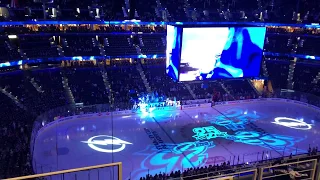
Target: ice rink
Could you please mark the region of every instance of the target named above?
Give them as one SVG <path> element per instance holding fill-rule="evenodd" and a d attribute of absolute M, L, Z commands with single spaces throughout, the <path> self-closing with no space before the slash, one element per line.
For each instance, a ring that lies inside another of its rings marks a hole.
<path fill-rule="evenodd" d="M 176 170 L 181 170 L 192 167 L 211 165 L 229 161 L 233 164 L 238 164 L 288 155 L 306 153 L 309 145 L 316 146 L 320 144 L 319 126 L 320 114 L 319 110 L 295 103 L 280 101 L 257 101 L 244 103 L 223 105 L 211 107 L 199 107 L 187 109 L 161 110 L 156 110 L 149 114 L 138 114 L 134 113 L 121 115 L 95 116 L 86 116 L 61 122 L 47 127 L 38 133 L 34 147 L 33 166 L 37 173 L 47 172 L 114 162 L 123 162 L 123 177 L 127 179 L 138 179 L 148 173 L 153 174 L 161 172 L 169 173 Z M 112 179 L 117 177 L 110 169 L 99 172 L 84 172 L 81 176 L 77 175 L 77 179 L 87 179 L 97 176 Z"/>

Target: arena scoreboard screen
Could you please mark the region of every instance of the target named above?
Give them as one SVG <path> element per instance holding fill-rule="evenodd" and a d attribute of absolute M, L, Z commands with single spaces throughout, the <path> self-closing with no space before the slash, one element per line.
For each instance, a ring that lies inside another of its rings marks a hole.
<path fill-rule="evenodd" d="M 167 26 L 167 30 L 166 71 L 169 76 L 176 81 L 187 81 L 208 80 L 238 78 L 245 78 L 258 77 L 260 73 L 261 62 L 263 54 L 263 49 L 266 31 L 266 27 L 194 27 L 172 26 Z"/>

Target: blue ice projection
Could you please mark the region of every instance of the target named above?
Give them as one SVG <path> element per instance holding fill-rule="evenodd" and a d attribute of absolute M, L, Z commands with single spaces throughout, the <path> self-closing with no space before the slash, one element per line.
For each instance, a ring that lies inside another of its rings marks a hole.
<path fill-rule="evenodd" d="M 147 148 L 134 154 L 136 156 L 144 156 L 139 169 L 135 171 L 131 174 L 131 178 L 134 179 L 139 177 L 143 177 L 148 174 L 154 174 L 162 172 L 168 173 L 172 171 L 180 170 L 193 167 L 205 166 L 209 158 L 208 149 L 216 147 L 212 140 L 218 138 L 222 138 L 241 143 L 258 146 L 268 149 L 276 151 L 281 154 L 284 150 L 287 153 L 305 153 L 304 150 L 297 149 L 294 147 L 295 143 L 300 142 L 306 138 L 297 138 L 288 136 L 273 134 L 269 134 L 253 131 L 239 131 L 232 135 L 226 132 L 222 132 L 213 126 L 208 126 L 206 127 L 197 127 L 192 130 L 196 135 L 191 136 L 197 141 L 193 142 L 185 142 L 177 144 L 168 143 L 164 143 L 166 148 L 161 150 L 157 149 L 155 145 L 148 145 Z"/>
<path fill-rule="evenodd" d="M 208 141 L 203 141 L 201 142 L 198 141 L 194 142 L 186 142 L 178 144 L 174 144 L 168 143 L 165 144 L 167 149 L 159 151 L 154 145 L 150 145 L 142 151 L 135 153 L 135 155 L 141 156 L 145 156 L 145 159 L 141 163 L 141 169 L 134 171 L 131 175 L 133 179 L 142 177 L 149 173 L 149 174 L 153 174 L 161 172 L 165 172 L 168 173 L 172 171 L 180 170 L 184 168 L 191 168 L 197 166 L 204 166 L 208 159 L 209 155 L 207 152 L 208 149 L 216 146 L 212 142 Z"/>
<path fill-rule="evenodd" d="M 222 132 L 217 129 L 213 126 L 210 126 L 206 127 L 195 128 L 194 127 L 193 132 L 197 135 L 191 136 L 197 140 L 209 140 L 214 139 L 219 137 L 224 138 L 226 138 L 230 136 L 230 135 L 227 134 L 227 132 Z"/>
<path fill-rule="evenodd" d="M 226 132 L 222 132 L 213 126 L 210 126 L 206 127 L 198 127 L 193 129 L 194 134 L 195 133 L 192 137 L 196 139 L 197 141 L 202 140 L 211 140 L 219 137 L 234 141 L 234 142 L 238 142 L 246 144 L 259 146 L 267 149 L 271 149 L 277 151 L 284 151 L 284 150 L 289 153 L 296 151 L 299 153 L 306 152 L 303 150 L 297 149 L 294 147 L 295 143 L 300 142 L 306 138 L 303 138 L 295 137 L 273 134 L 266 134 L 261 132 L 251 131 L 239 131 L 234 134 L 235 135 L 230 135 Z"/>
<path fill-rule="evenodd" d="M 192 167 L 205 166 L 210 161 L 210 157 L 214 157 L 214 155 L 210 153 L 210 149 L 215 147 L 214 139 L 220 138 L 239 143 L 261 147 L 281 155 L 293 153 L 294 154 L 306 153 L 306 151 L 296 147 L 296 144 L 306 139 L 306 137 L 297 137 L 275 134 L 269 134 L 259 127 L 255 126 L 254 122 L 264 117 L 263 115 L 253 111 L 249 111 L 236 108 L 229 110 L 218 116 L 205 113 L 201 113 L 200 117 L 209 122 L 210 122 L 211 126 L 199 127 L 192 128 L 192 138 L 194 138 L 195 142 L 184 142 L 177 144 L 167 143 L 163 143 L 165 149 L 159 149 L 154 145 L 148 145 L 145 149 L 134 154 L 136 156 L 144 156 L 139 169 L 131 173 L 131 179 L 142 177 L 148 174 L 164 173 L 168 173 L 172 171 L 181 170 Z M 157 114 L 158 119 L 172 118 L 179 115 L 179 113 L 168 114 L 168 112 Z M 254 130 L 248 132 L 248 127 L 254 128 Z M 227 132 L 218 129 L 221 128 L 225 128 Z M 224 156 L 222 161 L 222 162 L 226 160 Z"/>
<path fill-rule="evenodd" d="M 233 131 L 244 130 L 246 125 L 250 122 L 252 122 L 257 120 L 262 117 L 256 113 L 258 112 L 253 111 L 253 112 L 244 111 L 240 109 L 229 109 L 231 110 L 227 110 L 223 115 L 217 115 L 219 116 L 213 115 L 205 115 L 204 118 L 207 122 L 208 121 L 213 124 L 225 127 L 226 128 Z"/>
<path fill-rule="evenodd" d="M 308 130 L 312 129 L 312 125 L 314 124 L 309 124 L 303 121 L 305 120 L 301 119 L 296 119 L 285 117 L 278 117 L 274 119 L 274 123 L 273 121 L 272 123 L 283 126 L 294 129 L 301 130 Z"/>

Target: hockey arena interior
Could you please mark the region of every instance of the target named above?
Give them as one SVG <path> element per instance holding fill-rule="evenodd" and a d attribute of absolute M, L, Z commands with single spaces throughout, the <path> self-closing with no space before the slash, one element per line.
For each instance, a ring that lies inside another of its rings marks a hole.
<path fill-rule="evenodd" d="M 133 180 L 195 180 L 232 179 L 255 180 L 272 179 L 280 180 L 291 179 L 320 180 L 320 83 L 320 2 L 315 0 L 279 0 L 182 0 L 81 0 L 5 0 L 0 2 L 0 179 L 17 180 L 31 179 L 66 180 L 124 179 Z"/>

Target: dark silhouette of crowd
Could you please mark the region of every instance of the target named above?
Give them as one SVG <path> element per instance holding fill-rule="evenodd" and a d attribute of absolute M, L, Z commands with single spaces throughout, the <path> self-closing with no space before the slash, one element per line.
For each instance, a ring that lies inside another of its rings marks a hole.
<path fill-rule="evenodd" d="M 308 154 L 309 156 L 313 155 L 317 155 L 318 151 L 318 146 L 314 147 L 311 147 L 309 144 Z"/>
<path fill-rule="evenodd" d="M 141 177 L 140 180 L 154 180 L 179 179 L 183 179 L 188 180 L 215 177 L 223 177 L 224 173 L 225 175 L 229 174 L 243 171 L 257 169 L 257 168 L 265 166 L 266 164 L 279 165 L 287 163 L 291 163 L 301 161 L 305 161 L 311 159 L 315 159 L 319 160 L 320 156 L 316 150 L 316 148 L 314 148 L 312 153 L 302 156 L 304 157 L 293 156 L 277 158 L 270 160 L 263 160 L 255 162 L 243 164 L 241 163 L 233 165 L 228 161 L 220 164 L 216 164 L 202 167 L 189 168 L 184 170 L 178 170 L 174 172 L 167 173 L 160 173 L 152 175 L 147 174 L 145 177 Z M 302 171 L 308 169 L 312 164 L 300 164 L 296 166 L 295 165 L 291 166 L 281 166 L 273 168 L 272 171 L 274 171 L 274 175 L 279 175 L 274 178 L 286 179 L 288 175 L 284 174 L 288 172 L 288 169 L 298 171 Z M 252 179 L 253 174 L 245 173 L 242 176 L 246 175 L 248 179 Z M 240 178 L 241 174 L 234 174 L 233 177 L 236 178 Z M 283 173 L 275 173 L 276 170 Z M 306 175 L 309 177 L 311 175 Z"/>
<path fill-rule="evenodd" d="M 232 166 L 229 161 L 219 164 L 211 165 L 202 167 L 190 168 L 180 171 L 180 170 L 166 174 L 165 173 L 161 173 L 153 175 L 148 175 L 145 177 L 141 177 L 140 180 L 155 180 L 174 179 L 178 179 L 182 177 L 187 180 L 197 179 L 224 174 L 232 173 L 236 171 L 232 169 Z"/>
<path fill-rule="evenodd" d="M 186 1 L 182 0 L 152 0 L 126 1 L 122 0 L 118 1 L 108 1 L 104 0 L 98 1 L 85 0 L 81 1 L 74 0 L 64 1 L 43 1 L 45 2 L 26 0 L 22 1 L 16 0 L 12 4 L 11 0 L 3 0 L 0 4 L 11 12 L 9 16 L 2 16 L 2 21 L 9 20 L 13 21 L 30 20 L 80 20 L 84 21 L 95 20 L 100 21 L 136 19 L 144 21 L 225 21 L 245 21 L 274 22 L 315 23 L 319 22 L 319 10 L 320 6 L 319 1 L 314 0 L 306 1 L 291 0 L 273 1 L 257 1 L 253 0 L 245 1 L 226 0 L 222 1 L 190 0 Z M 43 13 L 43 6 L 49 10 Z M 100 13 L 95 13 L 98 7 Z M 129 8 L 134 13 L 129 13 Z"/>
<path fill-rule="evenodd" d="M 137 66 L 141 65 L 150 83 L 150 88 L 161 96 L 174 97 L 178 100 L 189 100 L 194 98 L 187 89 L 184 84 L 175 83 L 164 73 L 165 63 L 165 59 L 144 59 L 131 62 L 128 60 L 113 60 L 107 65 L 99 66 L 93 62 L 83 61 L 76 63 L 64 62 L 64 67 L 50 67 L 2 73 L 0 77 L 0 87 L 2 90 L 1 96 L 0 111 L 2 119 L 0 131 L 2 135 L 0 139 L 5 148 L 0 149 L 1 169 L 1 177 L 11 177 L 32 174 L 30 147 L 30 136 L 33 126 L 33 122 L 37 116 L 52 109 L 74 103 L 83 103 L 84 105 L 105 104 L 114 103 L 115 110 L 128 109 L 132 108 L 130 101 L 133 93 L 141 93 L 146 91 L 146 88 L 139 73 Z M 211 87 L 219 87 L 219 83 L 213 82 L 208 85 L 205 91 L 197 91 L 198 96 L 196 98 L 205 98 L 209 97 Z M 110 86 L 105 85 L 103 75 L 107 71 L 107 80 Z M 243 84 L 244 94 L 248 88 L 249 84 Z M 207 92 L 207 96 L 202 96 L 203 92 Z M 220 88 L 222 94 L 226 93 Z M 237 87 L 239 82 L 234 82 Z M 230 80 L 229 84 L 233 84 Z"/>
<path fill-rule="evenodd" d="M 0 31 L 0 63 L 23 60 L 29 61 L 28 65 L 21 65 L 5 68 L 0 68 L 0 136 L 0 178 L 12 177 L 32 174 L 30 144 L 34 121 L 38 116 L 52 109 L 77 103 L 82 103 L 86 106 L 98 104 L 108 104 L 107 110 L 116 110 L 131 109 L 133 105 L 131 99 L 137 94 L 149 91 L 184 102 L 188 100 L 203 99 L 211 100 L 214 95 L 214 102 L 248 99 L 271 96 L 298 100 L 320 106 L 319 70 L 319 64 L 316 60 L 304 57 L 297 60 L 289 54 L 317 56 L 320 51 L 318 44 L 319 30 L 302 28 L 268 28 L 264 51 L 268 53 L 262 61 L 262 77 L 270 82 L 273 89 L 291 89 L 301 93 L 277 93 L 271 90 L 259 92 L 252 88 L 250 80 L 228 80 L 185 84 L 172 81 L 165 73 L 165 59 L 160 57 L 154 58 L 133 58 L 129 56 L 150 55 L 157 55 L 165 57 L 165 26 L 133 26 L 127 27 L 112 25 L 98 25 L 93 28 L 88 25 L 66 26 L 44 25 L 42 26 L 9 26 Z M 157 20 L 162 18 L 154 15 L 154 11 L 167 12 L 168 20 L 204 21 L 211 20 L 232 20 L 241 14 L 240 9 L 249 10 L 255 9 L 255 4 L 251 7 L 241 7 L 241 3 L 229 1 L 225 4 L 220 4 L 216 0 L 211 3 L 201 0 L 190 1 L 186 5 L 184 1 L 167 1 L 160 3 L 142 1 L 138 2 L 149 4 L 151 8 L 137 7 L 138 13 L 144 20 Z M 202 167 L 174 172 L 168 175 L 161 174 L 145 177 L 145 179 L 160 179 L 208 173 L 217 174 L 231 166 L 227 163 L 217 166 Z M 122 19 L 121 4 L 114 6 L 121 8 L 114 12 L 106 11 L 106 18 L 117 19 Z M 85 57 L 74 60 L 64 60 L 77 56 L 99 56 L 93 60 Z M 312 18 L 316 18 L 316 5 L 309 13 Z M 84 8 L 86 1 L 71 1 Z M 224 13 L 212 9 L 218 6 L 225 9 Z M 26 5 L 36 8 L 31 1 L 26 1 Z M 8 35 L 17 35 L 16 40 L 9 39 Z M 318 150 L 315 148 L 308 153 L 313 154 Z M 41 17 L 34 10 L 33 15 Z M 38 64 L 36 59 L 44 59 Z M 148 86 L 144 82 L 144 77 L 148 81 Z M 21 20 L 17 15 L 16 20 Z M 293 77 L 288 77 L 291 72 Z M 230 13 L 226 7 L 230 7 Z M 65 4 L 62 8 L 69 5 Z"/>
<path fill-rule="evenodd" d="M 74 103 L 83 103 L 84 105 L 105 104 L 114 103 L 114 110 L 131 109 L 133 104 L 129 102 L 133 95 L 131 94 L 145 92 L 146 88 L 139 71 L 139 65 L 143 69 L 152 91 L 167 97 L 174 97 L 182 101 L 196 99 L 211 99 L 213 92 L 219 92 L 220 96 L 214 101 L 220 101 L 246 99 L 257 98 L 261 96 L 253 89 L 248 80 L 232 80 L 220 82 L 219 81 L 190 84 L 191 88 L 196 95 L 195 99 L 183 83 L 175 83 L 164 73 L 165 65 L 165 59 L 158 59 L 122 60 L 113 60 L 102 65 L 94 61 L 86 61 L 72 62 L 64 61 L 64 66 L 50 67 L 2 73 L 0 77 L 0 86 L 2 90 L 0 108 L 1 117 L 4 119 L 1 123 L 1 143 L 6 146 L 0 150 L 1 165 L 0 163 L 2 177 L 10 177 L 22 175 L 32 174 L 30 148 L 30 136 L 33 126 L 34 119 L 39 115 L 51 109 Z M 183 172 L 170 174 L 170 177 L 199 174 L 201 172 L 212 172 L 207 168 L 220 170 L 223 166 L 204 167 Z M 109 84 L 105 84 L 104 77 L 105 72 Z M 278 70 L 276 69 L 268 68 L 269 73 Z M 292 99 L 297 99 L 302 97 L 286 97 Z M 221 82 L 225 85 L 226 90 L 221 86 Z M 157 178 L 161 178 L 159 173 Z"/>

